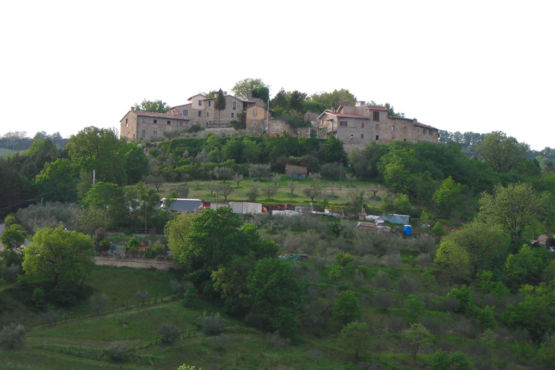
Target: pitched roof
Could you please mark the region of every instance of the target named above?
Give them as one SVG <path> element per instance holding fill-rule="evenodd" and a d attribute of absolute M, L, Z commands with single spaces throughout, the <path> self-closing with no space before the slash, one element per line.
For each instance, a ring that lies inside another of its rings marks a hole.
<path fill-rule="evenodd" d="M 192 100 L 193 98 L 197 96 L 201 96 L 206 97 L 204 96 L 206 95 L 202 94 L 198 93 L 200 94 L 196 94 L 188 98 L 187 100 Z"/>

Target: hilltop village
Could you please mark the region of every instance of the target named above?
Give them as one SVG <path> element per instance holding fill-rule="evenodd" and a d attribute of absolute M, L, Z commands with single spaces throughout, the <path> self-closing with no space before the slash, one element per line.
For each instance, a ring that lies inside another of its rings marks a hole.
<path fill-rule="evenodd" d="M 166 133 L 177 133 L 186 131 L 194 127 L 205 129 L 228 129 L 231 134 L 234 126 L 242 120 L 246 135 L 258 135 L 265 133 L 272 135 L 279 135 L 285 133 L 292 136 L 326 138 L 330 133 L 343 142 L 347 151 L 354 147 L 363 148 L 372 142 L 383 144 L 398 141 L 414 143 L 423 141 L 437 143 L 439 138 L 438 129 L 422 123 L 415 119 L 408 119 L 401 116 L 391 116 L 385 106 L 370 104 L 360 100 L 353 105 L 340 105 L 331 109 L 326 109 L 319 114 L 307 111 L 304 115 L 304 123 L 302 127 L 294 126 L 286 120 L 271 115 L 267 104 L 261 99 L 250 96 L 246 98 L 238 97 L 223 92 L 223 106 L 218 108 L 215 96 L 209 97 L 203 94 L 196 94 L 187 99 L 188 103 L 172 107 L 166 113 L 138 111 L 133 106 L 120 121 L 120 135 L 132 141 L 149 140 L 162 137 Z"/>

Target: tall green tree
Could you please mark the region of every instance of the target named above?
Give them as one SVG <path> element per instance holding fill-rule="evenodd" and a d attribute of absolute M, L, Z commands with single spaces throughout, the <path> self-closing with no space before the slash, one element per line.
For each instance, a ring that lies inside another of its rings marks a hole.
<path fill-rule="evenodd" d="M 485 161 L 491 165 L 493 169 L 499 172 L 522 171 L 529 172 L 527 171 L 537 172 L 538 168 L 535 169 L 531 168 L 532 164 L 527 158 L 529 150 L 528 145 L 520 143 L 513 137 L 508 137 L 505 133 L 497 131 L 489 134 L 477 148 L 477 157 Z"/>
<path fill-rule="evenodd" d="M 24 256 L 23 267 L 25 274 L 44 283 L 57 290 L 62 294 L 66 290 L 70 290 L 84 285 L 87 277 L 94 267 L 93 257 L 94 253 L 93 244 L 90 238 L 84 234 L 73 231 L 66 231 L 61 226 L 57 228 L 46 228 L 38 230 L 33 237 L 32 241 L 24 250 Z"/>
<path fill-rule="evenodd" d="M 543 202 L 542 198 L 533 188 L 530 184 L 521 183 L 510 185 L 504 187 L 500 185 L 496 187 L 495 191 L 491 194 L 484 193 L 479 202 L 480 210 L 480 215 L 486 222 L 499 225 L 510 235 L 511 243 L 511 250 L 514 254 L 525 240 L 524 239 L 525 230 L 530 225 L 543 213 L 543 208 L 550 205 Z"/>
<path fill-rule="evenodd" d="M 67 202 L 74 202 L 77 198 L 77 186 L 79 179 L 79 173 L 77 165 L 69 160 L 64 158 L 59 158 L 52 162 L 46 163 L 42 171 L 35 177 L 34 181 L 40 190 L 41 197 L 47 200 Z"/>
<path fill-rule="evenodd" d="M 340 339 L 341 346 L 347 353 L 351 354 L 354 361 L 358 362 L 368 349 L 372 338 L 367 324 L 364 322 L 353 321 L 346 325 L 341 331 L 339 339 Z"/>
<path fill-rule="evenodd" d="M 117 185 L 110 183 L 98 182 L 92 188 L 91 187 L 82 201 L 87 208 L 101 210 L 104 214 L 105 222 L 104 227 L 108 228 L 120 224 L 127 217 L 127 207 L 125 200 L 123 189 Z"/>
<path fill-rule="evenodd" d="M 101 181 L 115 183 L 121 185 L 125 183 L 127 179 L 125 168 L 125 142 L 118 139 L 114 131 L 106 129 L 101 129 L 94 127 L 87 127 L 74 136 L 70 138 L 66 146 L 70 159 L 74 162 L 78 164 L 80 168 L 90 174 L 94 169 L 96 174 L 96 180 Z"/>
<path fill-rule="evenodd" d="M 468 271 L 468 277 L 473 278 L 478 273 L 485 270 L 494 271 L 500 271 L 508 254 L 509 242 L 508 236 L 499 228 L 492 225 L 476 222 L 468 224 L 446 236 L 442 241 L 436 253 L 435 262 L 453 271 Z M 467 270 L 465 269 L 466 261 L 468 261 Z"/>
<path fill-rule="evenodd" d="M 296 335 L 301 309 L 301 288 L 288 263 L 284 261 L 274 258 L 266 258 L 259 261 L 256 265 L 252 274 L 249 279 L 247 286 L 251 301 L 251 313 L 257 316 L 260 320 L 264 329 L 270 331 L 278 331 L 283 337 L 293 337 Z"/>
<path fill-rule="evenodd" d="M 462 208 L 464 199 L 462 195 L 462 186 L 454 181 L 451 176 L 450 176 L 441 183 L 439 187 L 434 193 L 432 198 L 438 211 L 440 217 L 449 218 Z"/>
<path fill-rule="evenodd" d="M 356 97 L 347 89 L 335 89 L 331 92 L 325 92 L 317 94 L 313 94 L 309 97 L 307 101 L 311 103 L 315 103 L 320 105 L 327 109 L 336 108 L 341 105 L 355 105 L 356 101 Z"/>
<path fill-rule="evenodd" d="M 161 100 L 155 100 L 151 101 L 151 100 L 144 99 L 140 104 L 135 104 L 134 107 L 136 111 L 150 112 L 159 113 L 164 113 L 168 112 L 170 108 L 166 103 Z"/>
<path fill-rule="evenodd" d="M 246 98 L 256 89 L 265 88 L 270 88 L 260 79 L 247 78 L 237 82 L 232 89 L 232 90 L 236 96 Z"/>

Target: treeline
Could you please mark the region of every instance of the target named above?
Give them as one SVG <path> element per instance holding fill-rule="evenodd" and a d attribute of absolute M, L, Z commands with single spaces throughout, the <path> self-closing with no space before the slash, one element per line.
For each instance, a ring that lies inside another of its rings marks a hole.
<path fill-rule="evenodd" d="M 83 198 L 92 184 L 94 171 L 96 180 L 121 185 L 136 183 L 148 172 L 148 161 L 142 148 L 133 143 L 118 139 L 116 133 L 110 130 L 90 127 L 71 137 L 62 150 L 50 137 L 43 138 L 37 137 L 27 151 L 4 158 L 0 158 L 0 213 L 7 213 L 30 203 L 49 200 L 54 201 L 72 202 Z"/>

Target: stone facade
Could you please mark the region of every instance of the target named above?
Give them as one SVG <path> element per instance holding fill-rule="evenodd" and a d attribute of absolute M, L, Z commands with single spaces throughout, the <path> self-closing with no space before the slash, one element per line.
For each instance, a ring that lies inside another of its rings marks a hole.
<path fill-rule="evenodd" d="M 145 140 L 159 137 L 163 137 L 164 132 L 181 131 L 190 128 L 191 124 L 190 121 L 171 114 L 165 113 L 137 112 L 133 108 L 124 116 L 120 122 L 120 137 L 124 137 L 136 142 L 141 139 Z"/>
<path fill-rule="evenodd" d="M 317 136 L 324 139 L 329 133 L 333 133 L 337 138 L 343 142 L 347 152 L 355 147 L 362 148 L 373 142 L 385 144 L 394 141 L 416 142 L 425 141 L 437 143 L 439 136 L 438 129 L 421 123 L 415 119 L 411 119 L 389 116 L 386 108 L 378 106 L 340 106 L 336 111 L 327 110 L 320 115 L 316 121 Z"/>

